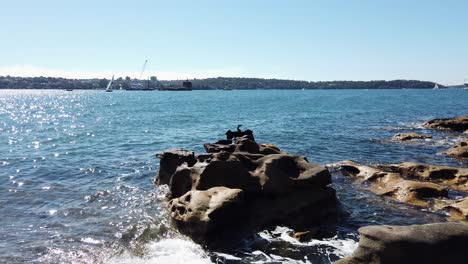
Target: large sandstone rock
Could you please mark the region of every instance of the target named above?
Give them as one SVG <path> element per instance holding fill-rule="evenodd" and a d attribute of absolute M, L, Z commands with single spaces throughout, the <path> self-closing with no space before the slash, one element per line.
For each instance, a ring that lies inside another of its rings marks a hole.
<path fill-rule="evenodd" d="M 468 160 L 468 140 L 465 140 L 458 143 L 454 146 L 449 149 L 446 152 L 442 153 L 456 158 L 458 158 L 464 160 Z"/>
<path fill-rule="evenodd" d="M 267 194 L 281 194 L 291 192 L 300 189 L 307 189 L 322 188 L 331 183 L 331 175 L 326 167 L 309 163 L 304 157 L 286 154 L 269 154 L 256 161 L 257 167 L 254 171 L 251 172 L 254 177 L 258 178 L 263 192 Z"/>
<path fill-rule="evenodd" d="M 437 183 L 447 185 L 455 189 L 464 191 L 468 191 L 468 168 L 463 168 L 444 166 L 433 165 L 411 162 L 405 162 L 400 164 L 380 165 L 377 167 L 383 170 L 398 173 L 405 178 L 415 179 L 434 182 Z"/>
<path fill-rule="evenodd" d="M 213 154 L 202 162 L 198 162 L 192 166 L 180 166 L 173 175 L 170 181 L 171 198 L 179 197 L 189 190 L 206 190 L 215 187 L 224 186 L 224 187 L 241 189 L 250 192 L 258 192 L 261 188 L 258 178 L 253 175 L 249 170 L 249 166 L 256 166 L 255 161 L 250 154 L 221 152 Z"/>
<path fill-rule="evenodd" d="M 370 226 L 359 228 L 360 238 L 359 245 L 352 255 L 336 262 L 338 264 L 383 263 L 395 263 L 406 264 L 423 263 L 427 264 L 438 263 L 468 263 L 468 257 L 466 250 L 468 243 L 468 224 L 458 223 L 436 223 L 436 224 L 401 226 Z"/>
<path fill-rule="evenodd" d="M 435 119 L 431 120 L 423 124 L 425 126 L 431 128 L 445 130 L 449 130 L 459 132 L 466 132 L 468 129 L 468 116 L 460 116 L 458 117 L 451 118 Z"/>
<path fill-rule="evenodd" d="M 179 166 L 170 179 L 169 184 L 172 198 L 178 197 L 190 190 L 206 190 L 213 187 L 224 186 L 230 188 L 236 188 L 241 189 L 249 193 L 261 193 L 276 195 L 287 193 L 299 189 L 321 188 L 331 183 L 331 177 L 329 171 L 324 167 L 317 164 L 310 164 L 304 157 L 286 154 L 257 155 L 239 152 L 229 153 L 227 152 L 213 153 L 211 157 L 202 162 L 198 162 L 189 167 L 184 164 Z"/>
<path fill-rule="evenodd" d="M 226 228 L 239 220 L 244 202 L 244 198 L 243 191 L 239 189 L 231 189 L 224 187 L 217 187 L 202 191 L 190 191 L 178 198 L 173 199 L 169 201 L 168 206 L 171 216 L 175 221 L 179 228 L 195 236 L 208 234 L 219 227 Z"/>
<path fill-rule="evenodd" d="M 284 196 L 272 196 L 259 194 L 255 195 L 248 194 L 239 189 L 232 189 L 224 187 L 214 187 L 205 191 L 192 190 L 177 198 L 170 200 L 167 207 L 178 228 L 183 232 L 197 239 L 208 240 L 227 234 L 250 232 L 274 225 L 286 225 L 292 228 L 303 229 L 321 223 L 329 221 L 329 217 L 340 213 L 334 189 L 327 187 L 321 190 L 299 190 Z"/>
<path fill-rule="evenodd" d="M 309 163 L 305 157 L 288 154 L 271 144 L 259 144 L 253 140 L 253 134 L 235 137 L 204 145 L 208 153 L 196 156 L 192 152 L 182 151 L 168 151 L 157 155 L 161 160 L 161 168 L 156 177 L 156 184 L 169 184 L 171 198 L 168 207 L 174 220 L 180 229 L 194 237 L 205 238 L 232 230 L 255 230 L 277 224 L 302 228 L 324 221 L 328 221 L 327 217 L 339 213 L 339 204 L 334 189 L 328 186 L 331 182 L 331 175 L 326 167 L 316 164 Z"/>
<path fill-rule="evenodd" d="M 367 183 L 369 187 L 368 189 L 374 193 L 388 197 L 399 202 L 420 206 L 428 206 L 429 204 L 428 199 L 435 198 L 447 197 L 448 193 L 447 189 L 435 183 L 414 181 L 403 179 L 400 174 L 392 172 L 388 172 L 368 166 L 360 165 L 350 161 L 344 161 L 333 165 L 339 167 L 343 174 L 357 178 L 358 181 Z"/>
<path fill-rule="evenodd" d="M 392 138 L 395 140 L 403 141 L 407 141 L 417 139 L 429 139 L 433 137 L 429 135 L 425 135 L 416 133 L 400 133 L 395 135 Z"/>

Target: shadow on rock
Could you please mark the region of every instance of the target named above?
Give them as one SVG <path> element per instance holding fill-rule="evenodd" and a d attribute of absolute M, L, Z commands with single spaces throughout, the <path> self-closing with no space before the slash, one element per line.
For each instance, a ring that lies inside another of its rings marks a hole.
<path fill-rule="evenodd" d="M 329 186 L 331 182 L 331 176 L 327 168 L 318 164 L 309 163 L 305 157 L 281 152 L 279 148 L 271 144 L 259 144 L 254 141 L 253 133 L 249 130 L 243 132 L 238 129 L 237 133 L 227 133 L 227 139 L 203 145 L 208 153 L 195 156 L 193 152 L 182 150 L 172 150 L 163 152 L 157 155 L 160 159 L 160 169 L 155 178 L 155 184 L 168 184 L 170 191 L 170 200 L 167 206 L 171 216 L 179 230 L 196 240 L 212 246 L 220 246 L 221 241 L 224 244 L 234 243 L 243 237 L 251 235 L 257 231 L 277 225 L 287 226 L 299 232 L 298 237 L 312 236 L 317 226 L 325 224 L 334 224 L 337 216 L 342 215 L 341 207 L 336 197 L 335 190 Z"/>

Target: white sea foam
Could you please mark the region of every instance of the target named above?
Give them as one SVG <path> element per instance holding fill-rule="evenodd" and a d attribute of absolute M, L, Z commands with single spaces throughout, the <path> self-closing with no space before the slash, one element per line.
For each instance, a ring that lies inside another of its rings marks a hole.
<path fill-rule="evenodd" d="M 291 236 L 294 231 L 286 227 L 277 226 L 276 229 L 270 232 L 266 231 L 260 232 L 259 236 L 269 241 L 283 241 L 298 246 L 325 246 L 329 247 L 326 251 L 330 254 L 332 253 L 340 257 L 344 257 L 352 254 L 353 251 L 358 247 L 358 243 L 352 239 L 348 238 L 340 239 L 336 236 L 329 238 L 320 240 L 316 239 L 313 239 L 307 242 L 301 242 Z"/>
<path fill-rule="evenodd" d="M 81 241 L 85 243 L 92 244 L 101 244 L 102 242 L 102 241 L 95 239 L 94 239 L 90 237 L 85 237 L 87 238 L 82 238 Z"/>
<path fill-rule="evenodd" d="M 119 256 L 113 257 L 107 261 L 107 263 L 118 264 L 129 263 L 140 264 L 164 263 L 179 264 L 185 264 L 189 263 L 194 264 L 203 264 L 212 263 L 206 253 L 201 246 L 191 241 L 182 239 L 177 239 L 165 239 L 147 244 L 146 249 L 146 254 L 142 257 L 132 256 L 129 252 Z"/>
<path fill-rule="evenodd" d="M 266 254 L 263 252 L 258 250 L 251 253 L 253 255 L 261 255 L 263 258 L 263 260 L 259 260 L 251 262 L 252 263 L 258 264 L 269 263 L 278 263 L 278 262 L 290 264 L 311 264 L 311 263 L 305 256 L 304 260 L 297 260 L 290 258 L 286 257 L 282 257 L 274 254 Z"/>
<path fill-rule="evenodd" d="M 217 255 L 227 260 L 242 260 L 241 258 L 228 254 L 225 253 L 213 252 Z"/>

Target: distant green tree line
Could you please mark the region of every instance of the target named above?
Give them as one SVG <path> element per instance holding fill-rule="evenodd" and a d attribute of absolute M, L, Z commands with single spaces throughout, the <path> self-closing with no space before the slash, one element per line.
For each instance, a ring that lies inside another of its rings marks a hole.
<path fill-rule="evenodd" d="M 107 86 L 110 80 L 105 78 L 101 79 L 96 78 L 92 79 L 72 79 L 49 77 L 22 77 L 0 76 L 0 89 L 71 89 L 75 90 L 84 89 L 105 89 Z M 156 77 L 151 77 L 150 80 L 142 80 L 132 79 L 128 77 L 123 78 L 121 77 L 114 80 L 114 89 L 130 89 L 132 85 L 147 81 L 151 82 L 151 86 L 157 88 L 160 84 Z"/>
<path fill-rule="evenodd" d="M 263 89 L 360 89 L 401 89 L 405 88 L 412 89 L 429 89 L 434 87 L 435 82 L 412 80 L 398 80 L 386 81 L 382 80 L 368 81 L 324 81 L 316 82 L 289 80 L 252 78 L 237 78 L 217 77 L 219 78 L 195 79 L 192 80 L 194 90 L 238 89 L 246 90 Z M 48 77 L 22 77 L 0 76 L 0 89 L 103 89 L 108 85 L 109 79 L 72 79 Z M 130 77 L 120 78 L 114 80 L 114 89 L 131 89 L 132 85 L 144 82 L 144 80 L 131 79 Z M 163 85 L 181 85 L 183 81 L 158 81 L 156 77 L 152 77 L 149 81 L 152 88 L 157 88 Z M 445 86 L 439 85 L 441 88 Z"/>
<path fill-rule="evenodd" d="M 401 89 L 405 88 L 410 89 L 427 89 L 434 88 L 435 82 L 412 80 L 398 80 L 386 81 L 382 80 L 370 81 L 324 81 L 316 82 L 289 80 L 252 78 L 235 78 L 217 77 L 219 78 L 195 79 L 191 80 L 193 84 L 193 89 L 240 89 L 244 90 L 265 89 L 349 89 Z M 182 81 L 161 81 L 164 85 L 175 84 L 180 84 Z"/>

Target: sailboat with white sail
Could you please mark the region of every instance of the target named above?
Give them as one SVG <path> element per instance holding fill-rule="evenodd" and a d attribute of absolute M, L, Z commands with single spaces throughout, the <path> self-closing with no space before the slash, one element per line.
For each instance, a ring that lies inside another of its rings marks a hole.
<path fill-rule="evenodd" d="M 113 75 L 111 80 L 109 82 L 107 86 L 105 91 L 107 92 L 111 92 L 113 91 L 114 75 Z"/>
<path fill-rule="evenodd" d="M 433 88 L 433 90 L 439 90 L 439 87 L 437 83 L 436 82 Z"/>

